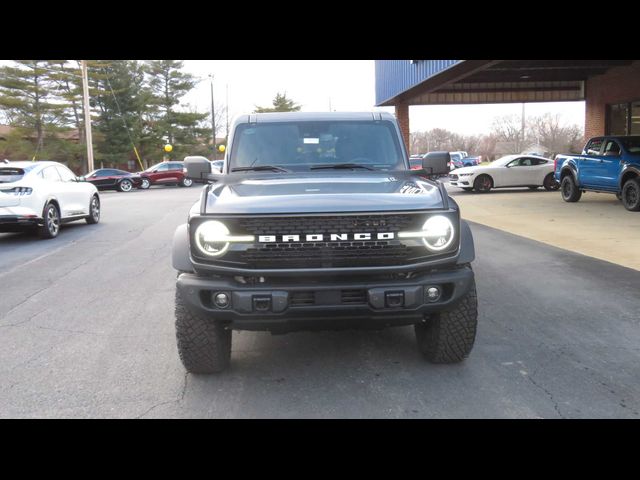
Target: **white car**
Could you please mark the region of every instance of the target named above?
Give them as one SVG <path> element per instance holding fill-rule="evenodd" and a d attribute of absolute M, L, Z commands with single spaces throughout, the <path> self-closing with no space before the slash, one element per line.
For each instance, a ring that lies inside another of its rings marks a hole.
<path fill-rule="evenodd" d="M 97 189 L 93 184 L 83 181 L 64 165 L 56 162 L 45 161 L 31 162 L 27 161 L 15 162 L 0 163 L 0 232 L 14 232 L 29 229 L 36 229 L 43 238 L 53 238 L 58 235 L 61 224 L 83 219 L 90 224 L 98 224 L 100 217 L 100 200 Z"/>
<path fill-rule="evenodd" d="M 494 188 L 517 187 L 528 187 L 535 190 L 542 185 L 546 190 L 556 190 L 560 187 L 554 177 L 554 161 L 540 156 L 526 155 L 509 155 L 494 161 L 487 165 L 481 165 L 459 168 L 450 174 L 450 185 L 462 188 L 467 191 L 487 192 Z"/>

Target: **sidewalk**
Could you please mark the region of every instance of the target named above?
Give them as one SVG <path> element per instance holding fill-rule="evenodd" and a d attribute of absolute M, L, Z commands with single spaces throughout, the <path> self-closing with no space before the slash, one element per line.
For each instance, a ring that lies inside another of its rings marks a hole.
<path fill-rule="evenodd" d="M 487 194 L 467 193 L 450 186 L 449 191 L 461 208 L 462 217 L 468 220 L 536 240 L 547 244 L 597 258 L 640 271 L 640 212 L 630 212 L 625 209 L 613 194 L 585 193 L 578 203 L 567 203 L 562 200 L 559 192 L 533 191 L 518 189 L 494 190 Z"/>

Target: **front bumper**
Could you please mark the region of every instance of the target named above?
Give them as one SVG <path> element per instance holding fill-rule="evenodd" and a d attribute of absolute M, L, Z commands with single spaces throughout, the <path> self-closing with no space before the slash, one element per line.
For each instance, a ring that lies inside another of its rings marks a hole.
<path fill-rule="evenodd" d="M 447 270 L 417 274 L 410 279 L 382 280 L 369 281 L 355 280 L 344 281 L 333 276 L 335 280 L 275 279 L 253 285 L 242 284 L 228 277 L 206 277 L 185 273 L 181 274 L 177 281 L 177 291 L 190 310 L 229 324 L 231 328 L 242 330 L 267 330 L 275 332 L 283 332 L 296 330 L 375 327 L 412 324 L 420 322 L 424 317 L 453 307 L 467 294 L 473 282 L 474 274 L 470 267 L 464 266 Z M 211 298 L 219 293 L 226 293 L 231 302 L 225 308 L 218 308 Z M 431 286 L 437 286 L 442 292 L 441 297 L 435 301 L 429 301 L 425 290 Z"/>
<path fill-rule="evenodd" d="M 459 177 L 461 176 L 458 176 L 450 178 L 449 184 L 452 186 L 463 187 L 471 187 L 473 184 L 473 177 L 471 176 L 467 176 Z"/>

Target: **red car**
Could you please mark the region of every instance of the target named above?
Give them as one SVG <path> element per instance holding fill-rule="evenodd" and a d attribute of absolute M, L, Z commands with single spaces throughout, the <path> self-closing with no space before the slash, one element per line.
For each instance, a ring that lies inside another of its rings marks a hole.
<path fill-rule="evenodd" d="M 168 161 L 170 162 L 162 162 L 155 165 L 140 173 L 139 174 L 142 180 L 141 187 L 139 188 L 146 189 L 153 185 L 177 185 L 181 187 L 190 187 L 194 181 L 186 177 L 186 173 L 183 162 Z"/>

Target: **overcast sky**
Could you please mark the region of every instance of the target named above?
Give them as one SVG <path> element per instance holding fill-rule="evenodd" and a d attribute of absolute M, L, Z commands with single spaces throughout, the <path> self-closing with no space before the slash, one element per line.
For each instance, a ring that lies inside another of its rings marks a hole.
<path fill-rule="evenodd" d="M 393 107 L 375 108 L 375 77 L 373 60 L 307 60 L 301 61 L 285 60 L 185 60 L 185 70 L 203 79 L 195 89 L 182 99 L 200 112 L 210 112 L 211 107 L 209 73 L 214 75 L 214 103 L 226 104 L 226 89 L 228 85 L 228 100 L 230 117 L 240 113 L 250 113 L 257 106 L 269 106 L 277 92 L 286 92 L 287 96 L 302 106 L 302 111 L 330 111 L 357 111 L 382 110 L 393 112 Z M 521 115 L 522 104 L 479 105 L 410 106 L 410 131 L 421 131 L 439 127 L 463 134 L 473 134 L 488 133 L 494 117 L 513 114 Z M 540 115 L 547 112 L 560 113 L 564 121 L 584 127 L 584 102 L 558 102 L 554 103 L 531 103 L 526 105 L 525 116 Z M 0 65 L 12 63 L 7 60 L 0 60 Z"/>
<path fill-rule="evenodd" d="M 277 91 L 284 92 L 306 111 L 329 111 L 330 104 L 332 110 L 343 111 L 384 110 L 393 112 L 393 107 L 375 108 L 375 77 L 373 60 L 344 60 L 330 61 L 320 60 L 290 61 L 204 60 L 200 61 L 186 60 L 184 69 L 205 80 L 184 99 L 202 113 L 211 109 L 209 74 L 214 74 L 214 101 L 226 104 L 226 86 L 228 85 L 229 116 L 240 113 L 249 113 L 257 106 L 269 106 Z M 410 106 L 410 131 L 420 131 L 438 127 L 464 134 L 488 133 L 493 117 L 514 114 L 521 116 L 523 104 L 493 104 L 481 105 Z M 531 103 L 525 105 L 525 116 L 540 115 L 547 112 L 560 113 L 564 122 L 577 124 L 583 129 L 585 111 L 584 102 L 555 102 L 551 103 Z"/>

